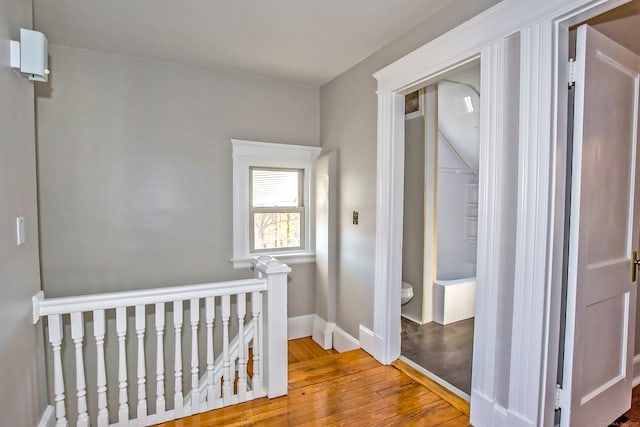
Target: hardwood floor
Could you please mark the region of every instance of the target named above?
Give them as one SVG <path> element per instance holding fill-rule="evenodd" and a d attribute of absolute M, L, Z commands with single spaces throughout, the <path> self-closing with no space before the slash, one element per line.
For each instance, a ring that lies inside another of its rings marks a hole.
<path fill-rule="evenodd" d="M 623 416 L 617 419 L 611 426 L 622 426 L 626 427 L 639 426 L 640 424 L 640 386 L 636 386 L 632 392 L 632 405 L 630 410 L 626 412 Z"/>
<path fill-rule="evenodd" d="M 382 365 L 362 350 L 357 350 L 338 354 L 334 351 L 324 351 L 309 338 L 289 341 L 289 395 L 271 400 L 265 398 L 162 424 L 163 427 L 214 426 L 220 425 L 231 426 L 267 425 L 272 426 L 329 425 L 362 426 L 400 426 L 411 425 L 420 426 L 459 427 L 468 426 L 468 416 L 440 398 L 440 397 L 394 367 Z"/>
<path fill-rule="evenodd" d="M 468 319 L 443 326 L 433 322 L 421 326 L 402 317 L 401 354 L 405 357 L 466 393 L 470 395 L 471 389 L 471 381 L 474 319 Z"/>

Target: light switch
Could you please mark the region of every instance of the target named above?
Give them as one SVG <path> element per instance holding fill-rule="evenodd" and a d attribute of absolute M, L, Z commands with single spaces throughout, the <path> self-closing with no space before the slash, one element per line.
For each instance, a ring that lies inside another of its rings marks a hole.
<path fill-rule="evenodd" d="M 352 221 L 354 225 L 358 225 L 359 221 L 359 212 L 357 211 L 353 211 L 352 216 Z"/>
<path fill-rule="evenodd" d="M 17 217 L 16 220 L 16 241 L 17 245 L 22 245 L 25 241 L 24 218 L 25 217 Z"/>

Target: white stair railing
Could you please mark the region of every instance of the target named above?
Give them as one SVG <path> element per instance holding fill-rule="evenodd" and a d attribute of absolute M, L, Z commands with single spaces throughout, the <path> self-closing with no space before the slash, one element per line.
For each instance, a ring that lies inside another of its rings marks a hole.
<path fill-rule="evenodd" d="M 48 324 L 48 338 L 52 351 L 53 402 L 57 427 L 68 426 L 71 419 L 76 426 L 146 426 L 265 396 L 271 398 L 287 394 L 287 274 L 291 271 L 288 266 L 271 257 L 262 256 L 254 260 L 257 278 L 245 280 L 47 299 L 42 292 L 34 296 L 34 323 L 46 316 Z M 111 367 L 105 356 L 109 333 L 105 318 L 115 315 L 115 335 L 110 339 L 116 344 L 117 359 Z M 166 355 L 164 345 L 165 324 L 172 324 L 175 341 L 173 347 L 174 367 L 165 366 Z M 85 358 L 90 341 L 95 342 L 95 378 L 95 388 L 87 389 L 86 366 L 93 365 Z M 65 345 L 73 346 L 75 369 L 64 370 L 63 349 Z M 85 339 L 86 313 L 92 313 L 94 340 Z M 135 352 L 135 356 L 135 376 L 128 377 L 127 352 Z M 156 355 L 155 375 L 148 373 L 145 352 Z M 205 338 L 203 345 L 206 356 L 201 365 L 199 351 L 199 331 L 203 326 Z M 167 397 L 165 374 L 173 373 L 173 399 Z M 190 369 L 185 379 L 190 386 L 187 396 L 183 396 L 183 360 Z M 155 411 L 150 413 L 147 398 L 149 389 L 155 390 Z M 132 344 L 127 346 L 128 315 L 132 315 Z M 156 341 L 154 348 L 145 348 L 146 335 L 155 335 Z M 109 402 L 107 390 L 113 386 L 117 391 L 117 401 Z M 76 413 L 70 414 L 67 397 L 75 396 Z M 167 322 L 165 309 L 168 302 L 173 310 L 173 322 Z M 117 372 L 117 382 L 108 385 L 107 372 Z M 65 340 L 64 321 L 70 322 L 70 339 Z M 215 334 L 215 322 L 221 322 L 222 335 Z M 237 335 L 230 337 L 232 320 L 237 329 Z M 223 349 L 217 358 L 214 353 L 216 346 Z M 182 339 L 189 339 L 191 345 L 182 345 Z M 136 401 L 129 402 L 129 395 L 136 395 Z M 147 319 L 147 309 L 154 314 Z M 248 302 L 252 306 L 247 314 Z M 188 307 L 188 317 L 183 311 Z"/>

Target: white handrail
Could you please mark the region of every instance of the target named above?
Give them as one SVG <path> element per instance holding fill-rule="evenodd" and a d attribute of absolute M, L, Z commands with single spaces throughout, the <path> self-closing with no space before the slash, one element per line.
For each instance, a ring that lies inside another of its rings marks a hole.
<path fill-rule="evenodd" d="M 34 324 L 43 316 L 48 318 L 48 337 L 53 357 L 53 397 L 57 426 L 68 426 L 69 419 L 76 420 L 78 426 L 89 426 L 89 408 L 93 412 L 91 424 L 104 427 L 116 419 L 119 426 L 150 425 L 264 396 L 275 397 L 287 394 L 287 275 L 292 269 L 272 257 L 262 256 L 253 260 L 257 278 L 222 282 L 46 299 L 42 291 L 33 297 Z M 64 336 L 63 316 L 70 319 L 70 338 L 75 351 L 75 391 L 65 390 L 66 374 L 62 364 Z M 118 342 L 112 341 L 118 356 L 110 368 L 106 366 L 105 350 L 106 334 L 105 310 L 115 310 L 115 331 Z M 89 333 L 85 333 L 85 313 L 93 313 L 93 332 L 97 353 L 88 359 L 84 349 Z M 206 327 L 206 375 L 206 390 L 202 388 L 199 329 Z M 165 364 L 164 333 L 175 335 L 174 369 Z M 166 390 L 165 372 L 173 372 L 174 386 L 174 408 L 167 411 L 165 398 Z M 173 328 L 165 332 L 165 302 L 173 306 Z M 187 400 L 183 394 L 183 361 L 187 357 L 189 368 L 184 372 L 191 380 Z M 97 375 L 91 387 L 87 387 L 86 361 L 96 362 L 91 368 Z M 150 413 L 147 397 L 154 385 L 157 391 L 155 413 Z M 156 350 L 155 376 L 148 368 L 146 355 Z M 183 325 L 190 330 L 190 345 L 183 351 Z M 156 349 L 146 348 L 145 337 L 151 334 L 156 335 Z M 238 321 L 237 337 L 229 336 L 231 316 Z M 217 316 L 222 322 L 222 336 L 214 336 L 214 323 Z M 222 339 L 222 354 L 214 358 L 214 340 Z M 110 370 L 118 374 L 117 381 L 107 385 L 106 373 Z M 72 408 L 73 414 L 67 415 L 65 392 L 77 408 Z M 127 345 L 128 320 L 134 320 L 130 333 L 134 335 L 131 346 Z M 136 367 L 128 367 L 128 351 L 135 352 Z M 108 388 L 117 391 L 117 399 L 108 402 Z M 250 361 L 254 367 L 250 377 L 246 367 Z M 205 316 L 201 319 L 201 304 L 204 300 Z M 250 298 L 251 310 L 247 312 L 247 298 Z M 152 316 L 146 309 L 152 306 L 155 311 Z M 250 360 L 248 349 L 250 345 L 254 348 Z M 187 301 L 189 317 L 184 319 Z M 96 397 L 88 400 L 89 391 Z M 236 303 L 232 307 L 231 296 Z"/>
<path fill-rule="evenodd" d="M 126 306 L 144 305 L 171 302 L 177 300 L 189 300 L 193 298 L 201 298 L 212 297 L 241 293 L 249 293 L 257 291 L 265 291 L 267 287 L 267 280 L 263 278 L 255 278 L 241 280 L 169 287 L 130 291 L 113 292 L 91 295 L 51 298 L 45 298 L 43 290 L 33 296 L 34 314 L 34 324 L 43 316 L 104 309 L 111 309 Z"/>

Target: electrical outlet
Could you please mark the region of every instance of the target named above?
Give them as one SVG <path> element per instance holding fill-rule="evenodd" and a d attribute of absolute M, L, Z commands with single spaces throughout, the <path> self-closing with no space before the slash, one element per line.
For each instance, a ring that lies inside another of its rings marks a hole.
<path fill-rule="evenodd" d="M 353 211 L 352 217 L 353 223 L 354 225 L 358 225 L 359 221 L 359 212 L 357 211 Z"/>

